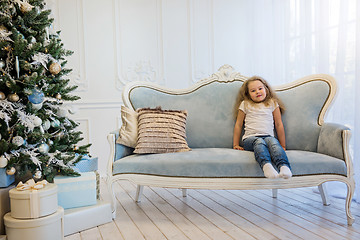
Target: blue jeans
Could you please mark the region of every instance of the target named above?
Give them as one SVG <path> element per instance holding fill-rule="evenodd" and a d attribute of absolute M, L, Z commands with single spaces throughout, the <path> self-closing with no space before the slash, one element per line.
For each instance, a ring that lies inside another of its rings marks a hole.
<path fill-rule="evenodd" d="M 271 136 L 254 136 L 243 139 L 244 149 L 248 151 L 253 151 L 255 156 L 256 161 L 258 162 L 261 168 L 267 163 L 273 162 L 276 168 L 279 170 L 281 166 L 285 165 L 291 169 L 287 156 L 284 150 L 277 139 Z"/>

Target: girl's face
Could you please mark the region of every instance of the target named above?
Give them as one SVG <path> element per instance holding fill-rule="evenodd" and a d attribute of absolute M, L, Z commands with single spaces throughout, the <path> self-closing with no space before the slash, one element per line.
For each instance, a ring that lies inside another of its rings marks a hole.
<path fill-rule="evenodd" d="M 256 80 L 248 83 L 248 88 L 249 94 L 252 100 L 253 101 L 257 103 L 264 101 L 266 97 L 267 93 L 266 94 L 266 89 L 264 85 L 261 81 L 257 80 Z"/>

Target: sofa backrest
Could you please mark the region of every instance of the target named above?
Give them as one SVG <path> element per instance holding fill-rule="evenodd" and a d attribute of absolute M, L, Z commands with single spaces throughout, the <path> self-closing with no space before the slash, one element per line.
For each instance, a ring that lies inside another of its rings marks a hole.
<path fill-rule="evenodd" d="M 153 108 L 160 106 L 164 109 L 187 110 L 188 114 L 186 129 L 187 141 L 190 148 L 232 148 L 233 130 L 235 122 L 234 113 L 233 113 L 239 89 L 243 83 L 247 78 L 233 71 L 229 65 L 224 65 L 219 71 L 210 77 L 199 82 L 187 89 L 183 90 L 176 90 L 168 89 L 149 83 L 145 83 L 133 82 L 125 86 L 123 93 L 123 100 L 125 105 L 134 109 L 149 107 Z M 283 101 L 286 109 L 282 117 L 285 129 L 287 149 L 291 149 L 311 151 L 316 151 L 320 127 L 323 122 L 325 112 L 335 94 L 336 86 L 333 78 L 327 75 L 312 75 L 289 84 L 274 88 L 277 93 L 279 98 Z"/>

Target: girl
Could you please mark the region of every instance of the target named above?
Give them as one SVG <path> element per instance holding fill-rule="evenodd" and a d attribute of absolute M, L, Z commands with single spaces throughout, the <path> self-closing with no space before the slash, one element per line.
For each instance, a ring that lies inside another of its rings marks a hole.
<path fill-rule="evenodd" d="M 281 177 L 286 179 L 292 176 L 288 159 L 285 152 L 286 147 L 285 142 L 285 134 L 281 116 L 280 107 L 283 111 L 283 105 L 274 92 L 262 77 L 254 76 L 245 81 L 240 90 L 238 100 L 238 111 L 236 123 L 234 128 L 233 143 L 233 148 L 239 150 L 254 151 L 255 158 L 264 172 L 265 177 L 270 178 L 276 178 Z M 245 131 L 243 138 L 243 147 L 239 146 L 240 139 L 243 123 Z M 276 168 L 280 170 L 279 174 L 273 167 L 272 162 L 275 164 Z M 276 132 L 278 139 L 274 138 L 274 125 Z"/>

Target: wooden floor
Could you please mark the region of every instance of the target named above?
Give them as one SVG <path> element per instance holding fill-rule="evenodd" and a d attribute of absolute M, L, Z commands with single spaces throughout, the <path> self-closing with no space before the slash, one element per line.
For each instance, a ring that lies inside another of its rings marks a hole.
<path fill-rule="evenodd" d="M 117 239 L 133 240 L 146 239 L 191 239 L 195 240 L 208 239 L 217 239 L 221 240 L 232 239 L 304 239 L 308 240 L 325 239 L 360 239 L 360 207 L 358 203 L 352 202 L 352 212 L 356 220 L 352 227 L 347 226 L 345 210 L 345 199 L 330 198 L 331 206 L 323 206 L 320 195 L 314 192 L 314 188 L 279 190 L 277 199 L 272 198 L 271 190 L 247 190 L 243 191 L 235 190 L 188 190 L 188 196 L 184 198 L 181 190 L 145 187 L 141 203 L 134 203 L 136 186 L 126 181 L 119 181 L 114 184 L 117 201 L 117 217 L 110 223 L 65 237 L 66 240 Z M 108 199 L 108 194 L 102 185 L 102 196 Z"/>

